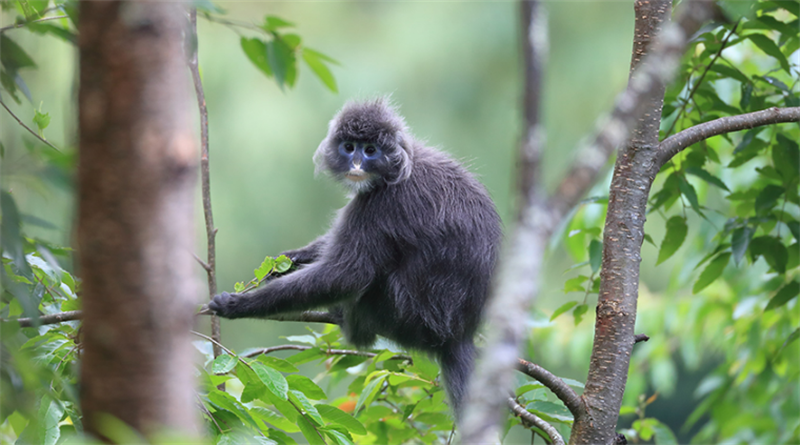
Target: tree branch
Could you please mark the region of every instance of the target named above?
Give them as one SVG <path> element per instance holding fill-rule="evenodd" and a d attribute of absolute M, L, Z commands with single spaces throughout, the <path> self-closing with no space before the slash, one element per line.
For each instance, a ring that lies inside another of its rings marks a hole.
<path fill-rule="evenodd" d="M 523 359 L 518 359 L 517 369 L 540 382 L 553 392 L 565 405 L 576 418 L 585 414 L 586 409 L 579 395 L 560 378 L 538 365 Z"/>
<path fill-rule="evenodd" d="M 36 23 L 60 19 L 69 18 L 65 15 L 61 15 L 59 16 L 55 16 L 45 17 L 40 19 L 18 23 L 0 28 L 0 34 L 4 33 L 10 30 L 24 27 L 32 23 Z"/>
<path fill-rule="evenodd" d="M 8 107 L 1 99 L 0 104 L 18 123 L 35 137 L 43 143 L 54 149 L 59 152 L 62 152 L 58 148 L 48 141 L 42 137 L 20 120 Z"/>
<path fill-rule="evenodd" d="M 781 123 L 800 122 L 800 107 L 782 108 L 773 107 L 768 109 L 734 116 L 729 116 L 696 125 L 686 129 L 662 141 L 658 146 L 657 163 L 659 168 L 666 164 L 670 159 L 683 150 L 696 143 L 714 136 L 745 129 L 749 129 L 761 126 Z"/>
<path fill-rule="evenodd" d="M 509 396 L 507 403 L 513 414 L 521 419 L 523 423 L 529 426 L 534 426 L 545 432 L 548 437 L 543 437 L 547 442 L 557 445 L 564 445 L 565 443 L 563 439 L 556 429 L 550 424 L 527 410 L 513 398 Z"/>
<path fill-rule="evenodd" d="M 82 317 L 82 311 L 78 310 L 70 311 L 40 316 L 38 325 L 45 325 L 56 324 L 69 321 L 80 320 Z M 18 322 L 21 327 L 30 327 L 34 326 L 33 318 L 26 318 L 6 319 L 0 319 L 0 322 Z"/>
<path fill-rule="evenodd" d="M 249 358 L 264 354 L 268 354 L 276 351 L 287 350 L 293 350 L 304 351 L 313 348 L 312 346 L 292 345 L 281 345 L 277 346 L 262 348 L 239 356 Z M 347 355 L 367 357 L 371 358 L 377 356 L 378 354 L 366 351 L 341 349 L 322 349 L 327 355 Z M 391 358 L 394 359 L 413 361 L 410 356 L 402 354 L 397 354 Z"/>
<path fill-rule="evenodd" d="M 209 300 L 217 294 L 216 271 L 216 260 L 215 237 L 217 230 L 214 226 L 210 190 L 209 140 L 208 131 L 208 113 L 201 79 L 199 71 L 197 25 L 197 11 L 195 7 L 190 10 L 191 26 L 191 56 L 188 61 L 194 84 L 200 117 L 201 143 L 201 180 L 202 198 L 207 237 L 207 261 L 201 263 L 207 273 Z M 212 336 L 217 342 L 221 342 L 221 329 L 219 316 L 211 314 L 211 330 Z M 221 353 L 221 349 L 215 343 L 214 348 L 215 357 Z"/>

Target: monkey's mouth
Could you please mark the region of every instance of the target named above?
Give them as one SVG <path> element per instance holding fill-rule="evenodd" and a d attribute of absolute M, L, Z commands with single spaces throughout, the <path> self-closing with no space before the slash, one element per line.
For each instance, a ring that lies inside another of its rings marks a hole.
<path fill-rule="evenodd" d="M 358 182 L 363 181 L 369 178 L 368 174 L 362 170 L 351 170 L 344 176 L 349 180 L 354 182 Z"/>

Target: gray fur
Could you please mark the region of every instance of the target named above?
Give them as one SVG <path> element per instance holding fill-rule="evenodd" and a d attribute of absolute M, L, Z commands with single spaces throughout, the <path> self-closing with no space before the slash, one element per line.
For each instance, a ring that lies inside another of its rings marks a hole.
<path fill-rule="evenodd" d="M 403 346 L 432 353 L 440 360 L 452 404 L 457 413 L 464 394 L 474 355 L 473 339 L 485 305 L 501 239 L 501 224 L 493 203 L 484 187 L 457 162 L 438 150 L 426 146 L 412 137 L 404 121 L 385 98 L 368 101 L 347 103 L 330 123 L 328 134 L 314 154 L 315 165 L 354 190 L 354 197 L 339 213 L 330 231 L 306 247 L 285 253 L 301 266 L 294 272 L 273 280 L 253 292 L 243 295 L 224 293 L 215 297 L 208 307 L 225 318 L 257 317 L 329 306 L 343 319 L 342 328 L 349 342 L 367 348 L 381 335 Z M 349 140 L 363 156 L 366 144 L 376 144 L 381 150 L 379 159 L 372 160 L 358 158 L 357 166 L 363 165 L 369 179 L 354 183 L 347 176 L 356 161 L 342 150 Z"/>

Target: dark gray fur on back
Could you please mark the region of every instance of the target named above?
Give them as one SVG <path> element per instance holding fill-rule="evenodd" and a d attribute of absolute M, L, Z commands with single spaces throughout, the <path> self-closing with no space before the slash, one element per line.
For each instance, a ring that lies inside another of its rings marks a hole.
<path fill-rule="evenodd" d="M 385 98 L 370 101 L 348 103 L 331 122 L 328 133 L 314 156 L 318 168 L 327 171 L 338 180 L 349 184 L 338 147 L 344 141 L 361 141 L 378 144 L 383 151 L 380 161 L 374 164 L 375 179 L 352 185 L 354 197 L 338 214 L 330 231 L 304 248 L 285 253 L 303 265 L 294 272 L 271 281 L 259 289 L 244 295 L 221 294 L 209 306 L 222 316 L 230 318 L 267 316 L 278 313 L 305 310 L 330 305 L 343 318 L 342 326 L 348 340 L 357 346 L 368 347 L 381 335 L 406 347 L 434 353 L 442 365 L 451 400 L 458 409 L 474 359 L 473 338 L 485 305 L 501 239 L 501 224 L 493 203 L 483 186 L 457 162 L 438 150 L 426 146 L 411 136 L 403 120 Z"/>

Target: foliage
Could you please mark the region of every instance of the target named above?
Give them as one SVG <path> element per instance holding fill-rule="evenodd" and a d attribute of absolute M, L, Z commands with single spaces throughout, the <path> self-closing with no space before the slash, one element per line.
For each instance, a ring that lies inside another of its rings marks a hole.
<path fill-rule="evenodd" d="M 798 125 L 784 124 L 719 136 L 686 149 L 663 168 L 651 194 L 647 242 L 658 250 L 657 259 L 645 258 L 645 265 L 672 277 L 662 293 L 641 292 L 639 324 L 653 339 L 636 347 L 622 416 L 631 426 L 621 431 L 633 442 L 677 443 L 676 436 L 690 434 L 694 443 L 794 443 L 800 441 L 800 403 L 791 391 L 800 377 L 800 316 L 798 312 L 800 219 Z M 230 351 L 214 359 L 209 340 L 194 342 L 206 360 L 199 369 L 199 396 L 209 435 L 218 443 L 446 443 L 453 429 L 435 364 L 420 354 L 405 355 L 387 343 L 369 354 L 347 350 L 338 327 L 287 338 L 284 359 L 256 351 Z M 76 387 L 80 344 L 79 321 L 37 326 L 37 316 L 79 309 L 80 280 L 69 271 L 71 251 L 25 235 L 27 228 L 48 223 L 18 212 L 14 194 L 2 191 L 2 298 L 0 318 L 31 317 L 35 327 L 20 328 L 16 323 L 0 323 L 2 342 L 0 442 L 62 443 L 82 430 Z M 779 106 L 798 106 L 798 3 L 760 0 L 740 9 L 730 8 L 733 23 L 708 25 L 695 35 L 682 63 L 679 79 L 667 91 L 663 113 L 662 138 L 711 119 Z M 534 335 L 547 340 L 537 348 L 561 348 L 551 332 L 586 327 L 600 282 L 603 220 L 608 198 L 587 198 L 572 214 L 559 241 L 575 262 L 564 282 L 564 293 L 579 295 L 539 320 Z M 241 33 L 240 48 L 256 68 L 282 88 L 296 85 L 300 58 L 331 92 L 338 89 L 329 67 L 336 61 L 302 44 L 301 36 L 286 31 L 295 25 L 281 18 L 267 15 L 257 24 L 230 21 L 210 2 L 196 1 L 201 16 Z M 20 28 L 75 43 L 75 2 L 2 1 L 3 10 L 17 10 Z M 33 103 L 24 75 L 38 65 L 10 36 L 0 33 L 1 92 L 18 103 L 23 96 Z M 514 395 L 527 410 L 555 425 L 566 439 L 573 419 L 570 413 L 542 384 L 521 376 Z M 658 401 L 675 393 L 679 365 L 705 374 L 699 386 L 690 389 L 693 408 L 682 427 L 656 419 Z M 74 156 L 68 149 L 61 153 L 26 141 L 29 151 L 64 180 L 74 170 Z M 286 258 L 267 258 L 255 271 L 252 281 L 236 284 L 240 292 L 288 268 Z M 575 335 L 564 353 L 552 354 L 554 364 L 573 355 L 587 362 L 589 342 Z M 42 139 L 52 116 L 40 105 L 29 123 Z M 522 428 L 518 418 L 509 418 L 506 431 Z M 68 17 L 31 23 L 60 13 Z M 566 380 L 580 391 L 581 383 Z"/>

